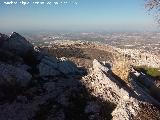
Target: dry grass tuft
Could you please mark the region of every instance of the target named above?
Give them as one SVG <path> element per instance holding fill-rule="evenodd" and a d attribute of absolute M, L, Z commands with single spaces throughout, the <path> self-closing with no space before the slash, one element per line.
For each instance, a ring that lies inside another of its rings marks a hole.
<path fill-rule="evenodd" d="M 114 59 L 112 69 L 113 73 L 117 75 L 118 76 L 127 83 L 128 83 L 128 78 L 131 68 L 131 66 L 129 65 L 131 65 L 129 61 L 126 59 L 120 56 L 118 56 L 114 57 Z"/>

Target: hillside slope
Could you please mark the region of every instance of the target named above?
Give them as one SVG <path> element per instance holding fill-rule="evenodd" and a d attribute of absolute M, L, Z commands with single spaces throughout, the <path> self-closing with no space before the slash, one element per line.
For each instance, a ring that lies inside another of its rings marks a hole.
<path fill-rule="evenodd" d="M 117 70 L 115 66 L 120 65 L 114 63 L 124 58 L 109 46 L 104 46 L 97 44 L 92 44 L 87 42 L 75 43 L 69 45 L 65 44 L 57 44 L 50 48 L 47 47 L 41 48 L 34 46 L 18 33 L 14 32 L 10 37 L 0 33 L 0 111 L 0 120 L 74 120 L 111 120 L 109 119 L 118 120 L 156 120 L 160 119 L 160 102 L 157 97 L 152 96 L 147 90 L 151 85 L 155 87 L 154 83 L 151 79 L 147 80 L 153 84 L 147 85 L 149 84 L 141 84 L 137 71 L 130 71 L 130 65 L 128 61 L 124 70 L 129 77 L 128 82 L 124 82 L 123 77 L 125 75 L 120 76 L 116 74 L 116 70 L 120 73 L 122 69 Z M 155 90 L 159 90 L 157 86 Z"/>

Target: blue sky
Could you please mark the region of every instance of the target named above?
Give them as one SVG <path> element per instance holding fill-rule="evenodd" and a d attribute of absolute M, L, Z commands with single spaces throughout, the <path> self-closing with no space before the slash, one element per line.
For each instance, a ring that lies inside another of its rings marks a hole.
<path fill-rule="evenodd" d="M 87 31 L 104 31 L 102 30 L 111 31 L 128 31 L 147 30 L 151 30 L 156 28 L 154 22 L 153 17 L 147 13 L 147 10 L 145 9 L 144 2 L 146 0 L 65 0 L 72 3 L 55 5 L 54 4 L 50 5 L 40 5 L 30 4 L 25 6 L 20 4 L 13 5 L 6 5 L 1 2 L 0 7 L 0 31 L 27 31 L 31 30 L 36 31 L 42 31 L 63 30 L 80 31 L 78 30 Z M 64 0 L 41 0 L 42 1 L 49 2 L 47 1 L 53 2 L 60 1 L 64 2 Z M 11 1 L 11 0 L 2 0 L 5 1 Z M 76 2 L 79 4 L 72 4 Z M 40 0 L 35 0 L 39 2 Z M 19 2 L 21 0 L 17 0 Z M 12 1 L 17 1 L 13 0 Z M 22 0 L 25 1 L 27 0 Z"/>

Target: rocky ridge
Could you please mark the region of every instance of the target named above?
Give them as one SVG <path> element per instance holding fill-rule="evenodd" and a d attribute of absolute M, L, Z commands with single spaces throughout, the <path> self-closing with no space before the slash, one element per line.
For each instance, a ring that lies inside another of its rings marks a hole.
<path fill-rule="evenodd" d="M 65 57 L 58 58 L 52 55 L 52 57 L 39 48 L 32 45 L 23 37 L 15 32 L 9 37 L 0 33 L 0 53 L 2 53 L 0 59 L 0 119 L 3 120 L 69 120 L 103 120 L 107 119 L 120 120 L 130 120 L 134 119 L 141 120 L 146 119 L 158 120 L 160 117 L 160 104 L 157 98 L 153 97 L 146 89 L 150 88 L 147 84 L 142 87 L 139 77 L 135 71 L 131 71 L 130 80 L 128 84 L 122 81 L 121 78 L 114 74 L 112 70 L 113 62 L 102 58 L 107 61 L 101 62 L 97 60 L 93 60 L 92 67 L 89 69 L 82 67 L 77 67 L 77 65 Z M 92 50 L 96 48 L 96 46 L 91 45 Z M 84 44 L 89 45 L 89 43 L 83 43 Z M 153 82 L 152 86 L 154 86 Z"/>
<path fill-rule="evenodd" d="M 152 106 L 153 104 L 153 109 L 150 110 L 152 111 L 147 111 L 151 113 L 149 114 L 154 114 L 154 110 L 156 110 L 160 112 L 159 109 L 159 107 L 157 109 L 156 106 L 159 106 L 160 106 L 160 103 L 155 99 L 149 95 L 143 94 L 146 92 L 143 89 L 139 90 L 141 88 L 138 84 L 138 83 L 134 81 L 130 82 L 130 85 L 123 85 L 126 83 L 122 83 L 114 77 L 113 73 L 102 63 L 101 63 L 96 60 L 94 60 L 93 63 L 93 69 L 89 75 L 84 77 L 84 81 L 85 83 L 92 92 L 91 93 L 96 96 L 99 97 L 100 97 L 106 101 L 108 101 L 115 104 L 117 106 L 116 107 L 112 113 L 113 119 L 114 120 L 122 119 L 126 120 L 135 119 L 139 111 L 143 110 L 142 106 L 148 107 L 150 105 Z M 159 116 L 155 117 L 155 120 L 160 118 L 159 113 L 157 115 Z M 139 88 L 135 88 L 135 84 L 137 87 Z M 137 94 L 138 91 L 141 94 Z M 138 119 L 142 119 L 144 118 L 140 118 Z"/>

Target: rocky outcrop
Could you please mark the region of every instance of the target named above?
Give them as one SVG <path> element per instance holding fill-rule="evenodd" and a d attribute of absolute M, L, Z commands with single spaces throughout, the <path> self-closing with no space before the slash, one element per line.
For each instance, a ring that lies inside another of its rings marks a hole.
<path fill-rule="evenodd" d="M 0 105 L 0 119 L 3 120 L 10 120 L 8 119 L 17 120 L 26 120 L 33 119 L 31 120 L 45 119 L 52 120 L 53 118 L 63 120 L 65 119 L 65 107 L 68 107 L 66 103 L 69 103 L 69 96 L 71 96 L 69 93 L 77 91 L 73 89 L 73 86 L 78 88 L 78 86 L 77 81 L 70 80 L 64 79 L 63 80 L 61 79 L 62 80 L 51 82 L 47 82 L 43 84 L 41 88 L 37 88 L 35 87 L 26 91 L 28 93 L 28 97 L 26 94 L 26 96 L 20 95 L 22 96 L 17 96 L 14 101 L 10 104 L 11 103 L 7 103 Z M 39 95 L 35 94 L 36 91 L 40 91 L 38 89 L 42 90 L 41 91 L 41 95 Z M 27 98 L 31 95 L 32 95 L 32 99 Z M 64 114 L 64 116 L 61 115 Z"/>
<path fill-rule="evenodd" d="M 22 56 L 28 53 L 28 52 L 33 50 L 33 45 L 29 43 L 26 39 L 17 33 L 15 32 L 13 32 L 11 36 L 6 40 L 5 40 L 1 46 L 3 49 L 8 50 L 12 52 L 17 54 L 18 55 Z"/>
<path fill-rule="evenodd" d="M 0 62 L 0 72 L 1 70 L 0 75 L 0 85 L 4 85 L 6 84 L 13 85 L 18 84 L 19 86 L 26 87 L 29 83 L 32 77 L 32 75 L 25 70 L 19 67 L 15 67 L 11 65 L 7 64 L 4 64 Z"/>
<path fill-rule="evenodd" d="M 92 92 L 91 93 L 96 96 L 99 97 L 101 97 L 103 100 L 112 102 L 112 103 L 116 104 L 116 107 L 114 111 L 112 112 L 113 120 L 117 120 L 119 119 L 124 120 L 128 120 L 136 118 L 137 115 L 139 110 L 144 109 L 140 107 L 140 104 L 144 104 L 142 105 L 146 106 L 148 105 L 145 103 L 155 104 L 157 105 L 153 97 L 151 100 L 151 96 L 147 97 L 144 98 L 135 93 L 136 91 L 129 86 L 126 86 L 119 81 L 120 80 L 115 79 L 112 72 L 101 63 L 96 60 L 94 60 L 93 63 L 93 68 L 91 71 L 90 75 L 89 75 L 86 77 L 84 77 L 84 81 Z M 157 118 L 159 118 L 160 116 L 160 114 L 157 114 L 158 115 Z M 160 111 L 158 112 L 160 113 Z"/>
<path fill-rule="evenodd" d="M 40 76 L 55 76 L 60 75 L 60 72 L 57 70 L 58 66 L 58 60 L 55 58 L 50 57 L 46 56 L 41 60 L 41 61 L 39 65 L 38 66 Z"/>
<path fill-rule="evenodd" d="M 94 90 L 93 89 L 94 93 L 98 96 L 100 96 L 104 99 L 116 104 L 118 104 L 121 99 L 129 99 L 129 95 L 128 91 L 126 91 L 124 87 L 112 76 L 109 73 L 107 77 L 107 74 L 111 71 L 102 64 L 96 60 L 94 60 L 93 63 L 93 69 L 91 73 L 90 77 L 94 79 L 91 80 L 91 85 Z"/>
<path fill-rule="evenodd" d="M 8 39 L 8 36 L 4 34 L 1 34 L 0 32 L 0 47 L 3 43 L 4 42 Z"/>
<path fill-rule="evenodd" d="M 75 64 L 67 59 L 68 58 L 62 57 L 64 58 L 60 58 L 60 62 L 58 64 L 58 70 L 62 73 L 66 75 L 67 74 L 77 74 L 78 73 L 79 75 L 80 72 Z"/>
<path fill-rule="evenodd" d="M 39 47 L 32 47 L 34 46 L 30 43 L 23 37 L 17 33 L 15 32 L 14 31 L 10 37 L 5 36 L 7 35 L 0 34 L 1 36 L 0 38 L 3 39 L 3 42 L 1 46 L 2 52 L 3 54 L 5 50 L 6 51 L 7 51 L 14 55 L 15 55 L 21 58 L 22 56 L 22 60 L 32 67 L 30 68 L 35 70 L 34 71 L 36 70 L 35 66 L 37 66 L 39 73 L 40 76 L 56 76 L 62 74 L 66 75 L 69 74 L 74 74 L 79 73 L 79 72 L 76 65 L 70 61 L 66 58 L 62 58 L 58 59 L 47 55 L 47 54 L 42 52 Z M 8 60 L 7 57 L 6 59 Z M 7 54 L 6 56 L 8 56 Z M 5 61 L 4 59 L 3 61 Z M 3 56 L 2 57 L 3 59 Z"/>
<path fill-rule="evenodd" d="M 77 74 L 77 73 L 80 74 L 80 73 L 77 67 L 74 63 L 70 61 L 66 58 L 61 58 L 58 60 L 57 58 L 45 56 L 44 59 L 43 57 L 39 65 L 38 66 L 40 76 L 57 76 L 61 74 L 62 75 Z"/>

